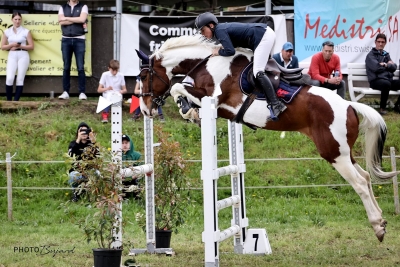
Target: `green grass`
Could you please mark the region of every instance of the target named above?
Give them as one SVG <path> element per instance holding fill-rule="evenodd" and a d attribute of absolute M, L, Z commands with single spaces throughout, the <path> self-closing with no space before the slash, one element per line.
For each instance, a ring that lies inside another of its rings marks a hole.
<path fill-rule="evenodd" d="M 400 227 L 399 216 L 394 214 L 393 186 L 389 184 L 374 185 L 373 189 L 388 224 L 384 243 L 379 243 L 368 221 L 361 200 L 350 186 L 339 186 L 304 188 L 289 188 L 284 186 L 334 184 L 347 184 L 329 164 L 322 160 L 258 161 L 248 160 L 246 166 L 245 183 L 247 187 L 265 186 L 270 188 L 246 190 L 247 217 L 251 228 L 266 228 L 273 253 L 266 256 L 238 255 L 233 253 L 232 239 L 222 242 L 220 246 L 220 266 L 393 266 L 400 265 Z M 7 220 L 7 191 L 0 188 L 0 251 L 0 266 L 94 266 L 91 249 L 96 247 L 95 243 L 87 244 L 77 224 L 77 220 L 85 217 L 93 208 L 82 203 L 70 206 L 71 213 L 68 217 L 59 205 L 69 200 L 71 190 L 47 190 L 13 189 L 13 221 Z M 20 110 L 10 114 L 0 108 L 0 160 L 4 160 L 6 151 L 15 155 L 12 161 L 64 161 L 69 142 L 74 138 L 77 125 L 82 121 L 87 122 L 97 133 L 98 140 L 104 147 L 110 147 L 110 125 L 101 125 L 99 114 L 95 114 L 95 106 L 71 100 L 70 106 L 55 108 L 43 104 L 39 110 Z M 193 190 L 193 201 L 187 212 L 187 222 L 172 238 L 172 246 L 177 255 L 170 257 L 159 255 L 138 255 L 135 260 L 142 266 L 203 266 L 204 250 L 201 238 L 203 223 L 202 190 Z M 319 157 L 313 144 L 308 138 L 300 134 L 288 132 L 283 140 L 278 132 L 244 129 L 245 159 Z M 14 163 L 12 167 L 13 187 L 68 187 L 67 178 L 68 164 Z M 163 124 L 155 120 L 175 140 L 179 141 L 187 159 L 196 160 L 201 159 L 200 129 L 195 125 L 184 122 L 179 116 L 176 108 L 169 99 L 164 109 L 167 121 Z M 124 240 L 133 242 L 135 248 L 146 248 L 145 233 L 136 225 L 135 214 L 143 209 L 136 201 L 128 200 L 123 204 Z M 383 155 L 389 155 L 389 149 L 392 145 L 398 152 L 400 148 L 400 124 L 399 115 L 391 113 L 385 117 L 389 131 Z M 129 121 L 128 107 L 124 107 L 123 132 L 131 136 L 137 150 L 143 153 L 143 123 Z M 228 159 L 227 121 L 218 120 L 219 159 Z M 200 176 L 201 162 L 194 162 L 190 175 L 193 188 L 202 188 Z M 45 252 L 19 252 L 18 247 L 40 248 L 46 246 L 54 250 L 73 250 L 55 255 Z M 219 213 L 219 229 L 230 227 L 231 208 Z M 0 165 L 0 187 L 6 187 L 6 167 L 4 163 Z M 361 156 L 363 149 L 359 140 L 355 147 L 355 156 Z M 218 186 L 230 186 L 230 178 L 221 178 Z M 219 190 L 219 199 L 228 196 L 230 190 Z M 384 168 L 390 171 L 390 159 L 384 158 Z M 129 249 L 124 249 L 123 260 L 130 258 L 127 254 Z M 358 159 L 361 166 L 365 166 L 364 160 Z M 227 164 L 221 161 L 220 166 Z"/>

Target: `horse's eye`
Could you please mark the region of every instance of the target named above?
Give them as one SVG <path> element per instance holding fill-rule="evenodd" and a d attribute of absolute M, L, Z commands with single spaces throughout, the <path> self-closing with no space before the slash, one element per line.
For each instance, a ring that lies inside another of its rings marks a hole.
<path fill-rule="evenodd" d="M 147 76 L 142 76 L 139 78 L 143 81 L 145 81 Z"/>

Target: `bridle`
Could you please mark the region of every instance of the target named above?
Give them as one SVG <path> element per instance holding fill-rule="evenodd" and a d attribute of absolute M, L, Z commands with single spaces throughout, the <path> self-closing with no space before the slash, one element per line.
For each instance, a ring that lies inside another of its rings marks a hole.
<path fill-rule="evenodd" d="M 154 69 L 152 65 L 153 58 L 149 60 L 149 64 L 145 64 L 140 66 L 140 71 L 142 74 L 142 71 L 148 70 L 149 74 L 150 74 L 149 81 L 149 92 L 140 94 L 139 97 L 146 96 L 151 96 L 152 98 L 152 103 L 156 104 L 157 107 L 162 106 L 165 104 L 165 100 L 170 94 L 171 88 L 175 83 L 168 82 L 163 79 Z M 154 97 L 153 82 L 153 76 L 157 77 L 160 80 L 166 85 L 168 86 L 168 90 L 166 92 L 159 96 Z M 213 55 L 209 55 L 196 64 L 186 75 L 180 77 L 179 81 L 176 83 L 180 83 L 188 76 L 198 67 L 203 63 L 207 61 Z"/>

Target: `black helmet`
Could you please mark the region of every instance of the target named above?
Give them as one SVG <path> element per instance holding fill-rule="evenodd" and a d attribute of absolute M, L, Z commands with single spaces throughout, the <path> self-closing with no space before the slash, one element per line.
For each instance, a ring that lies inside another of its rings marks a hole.
<path fill-rule="evenodd" d="M 200 30 L 202 28 L 210 23 L 218 24 L 218 20 L 215 15 L 209 12 L 206 12 L 201 14 L 196 18 L 195 23 L 195 27 Z"/>

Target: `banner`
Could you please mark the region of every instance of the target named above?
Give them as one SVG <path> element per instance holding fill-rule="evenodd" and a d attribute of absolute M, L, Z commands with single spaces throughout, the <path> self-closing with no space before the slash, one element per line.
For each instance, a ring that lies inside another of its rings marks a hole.
<path fill-rule="evenodd" d="M 400 11 L 400 0 L 369 0 L 333 1 L 328 3 L 318 0 L 295 0 L 295 17 L 294 21 L 295 31 L 295 54 L 299 59 L 299 61 L 310 62 L 313 55 L 322 50 L 322 43 L 327 40 L 333 41 L 335 45 L 334 50 L 341 60 L 341 67 L 343 72 L 347 74 L 347 63 L 352 62 L 364 63 L 367 54 L 375 45 L 375 38 L 378 33 L 384 33 L 387 37 L 387 42 L 385 50 L 390 53 L 392 60 L 398 65 L 400 57 L 399 27 Z"/>
<path fill-rule="evenodd" d="M 34 41 L 34 50 L 29 51 L 30 59 L 30 64 L 26 75 L 49 76 L 62 76 L 63 72 L 63 63 L 61 49 L 61 40 L 62 36 L 61 27 L 58 22 L 58 15 L 28 14 L 23 14 L 21 26 L 29 29 Z M 92 75 L 91 60 L 91 17 L 89 14 L 88 19 L 88 32 L 86 36 L 85 71 L 87 77 Z M 0 14 L 0 37 L 3 38 L 4 31 L 12 26 L 11 14 Z M 6 66 L 8 55 L 8 51 L 0 50 L 0 75 L 6 75 Z M 78 76 L 75 60 L 74 55 L 71 67 L 71 76 Z"/>
<path fill-rule="evenodd" d="M 121 72 L 126 76 L 135 76 L 139 74 L 139 59 L 134 49 L 142 50 L 146 55 L 151 55 L 169 38 L 184 35 L 191 35 L 195 34 L 194 22 L 196 17 L 147 17 L 136 15 L 123 14 L 121 21 L 122 26 L 121 33 L 121 57 L 120 61 L 121 67 Z M 282 45 L 287 41 L 286 32 L 286 23 L 284 15 L 278 15 L 276 16 L 233 16 L 217 17 L 220 23 L 226 22 L 261 23 L 265 23 L 275 30 L 277 37 L 275 45 L 274 53 L 281 51 Z"/>

